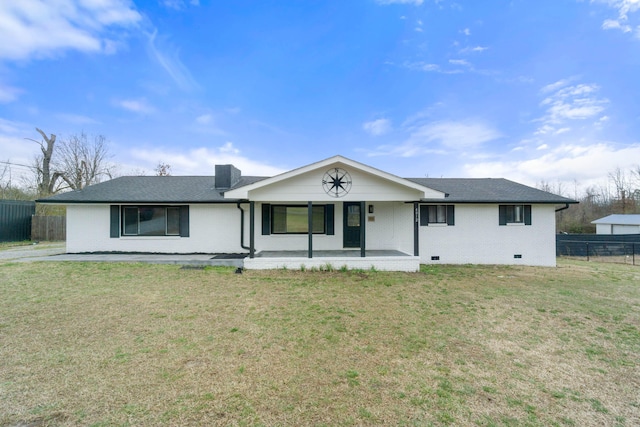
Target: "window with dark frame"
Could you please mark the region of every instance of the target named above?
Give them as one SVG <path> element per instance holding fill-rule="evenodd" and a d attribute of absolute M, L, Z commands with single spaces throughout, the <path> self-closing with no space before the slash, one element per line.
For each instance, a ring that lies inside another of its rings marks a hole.
<path fill-rule="evenodd" d="M 454 205 L 420 205 L 420 225 L 424 226 L 440 224 L 452 226 L 455 225 L 455 219 L 454 217 L 455 209 Z"/>
<path fill-rule="evenodd" d="M 506 219 L 507 223 L 523 223 L 524 221 L 523 215 L 524 209 L 524 205 L 506 205 Z"/>
<path fill-rule="evenodd" d="M 531 221 L 532 211 L 531 205 L 521 204 L 514 204 L 512 205 L 499 205 L 499 225 L 516 224 L 531 225 Z"/>
<path fill-rule="evenodd" d="M 308 207 L 299 205 L 271 205 L 271 234 L 308 234 Z M 325 234 L 325 220 L 326 210 L 325 205 L 314 205 L 312 208 L 312 230 L 313 234 Z"/>
<path fill-rule="evenodd" d="M 122 211 L 122 236 L 180 236 L 181 208 L 176 206 L 123 206 Z"/>

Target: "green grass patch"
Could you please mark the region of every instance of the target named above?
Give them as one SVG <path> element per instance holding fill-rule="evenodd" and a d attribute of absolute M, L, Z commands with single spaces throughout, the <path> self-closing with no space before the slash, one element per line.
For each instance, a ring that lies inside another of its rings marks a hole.
<path fill-rule="evenodd" d="M 639 411 L 636 379 L 640 353 L 640 271 L 638 267 L 562 260 L 558 268 L 422 265 L 420 273 L 392 273 L 369 270 L 352 271 L 329 265 L 310 270 L 248 271 L 236 276 L 231 268 L 181 269 L 177 266 L 97 263 L 0 263 L 0 425 L 411 425 L 550 426 L 632 425 Z"/>

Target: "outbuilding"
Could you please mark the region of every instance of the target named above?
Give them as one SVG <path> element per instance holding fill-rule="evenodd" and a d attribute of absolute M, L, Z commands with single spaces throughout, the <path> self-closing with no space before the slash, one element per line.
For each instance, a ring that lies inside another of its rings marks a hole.
<path fill-rule="evenodd" d="M 592 221 L 591 223 L 596 225 L 596 234 L 612 235 L 623 234 L 640 234 L 640 214 L 614 214 Z"/>

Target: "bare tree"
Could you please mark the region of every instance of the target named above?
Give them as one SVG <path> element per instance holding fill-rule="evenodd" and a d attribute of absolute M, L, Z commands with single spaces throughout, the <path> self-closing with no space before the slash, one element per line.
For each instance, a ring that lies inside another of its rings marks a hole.
<path fill-rule="evenodd" d="M 66 139 L 58 140 L 54 134 L 47 136 L 42 130 L 35 128 L 42 137 L 44 141 L 38 141 L 26 138 L 39 144 L 41 153 L 35 157 L 32 167 L 34 174 L 33 181 L 27 185 L 36 190 L 39 197 L 47 196 L 66 189 L 77 190 L 99 182 L 105 178 L 111 179 L 115 166 L 108 162 L 108 150 L 106 137 L 99 135 L 90 139 L 84 132 L 72 135 Z"/>
<path fill-rule="evenodd" d="M 156 176 L 170 176 L 171 174 L 171 165 L 165 163 L 161 161 L 158 164 L 154 170 L 156 174 Z"/>
<path fill-rule="evenodd" d="M 629 197 L 629 196 L 633 194 L 632 185 L 627 173 L 618 166 L 613 172 L 609 172 L 608 177 L 615 187 L 617 201 L 615 202 L 618 211 L 623 214 L 630 210 L 634 210 L 636 206 L 630 206 L 634 204 L 634 199 Z"/>
<path fill-rule="evenodd" d="M 5 199 L 11 187 L 11 171 L 9 162 L 5 162 L 7 163 L 0 165 L 0 199 Z"/>
<path fill-rule="evenodd" d="M 57 185 L 58 181 L 61 177 L 60 173 L 55 171 L 52 173 L 51 169 L 56 139 L 56 135 L 51 133 L 49 137 L 40 129 L 36 127 L 36 130 L 42 137 L 44 141 L 38 141 L 30 138 L 26 138 L 39 144 L 42 154 L 35 157 L 32 168 L 35 174 L 35 185 L 38 196 L 45 196 L 55 193 L 58 189 Z"/>
<path fill-rule="evenodd" d="M 56 169 L 60 172 L 62 180 L 66 183 L 66 187 L 73 190 L 78 190 L 90 185 L 100 182 L 105 178 L 111 179 L 113 175 L 114 165 L 110 164 L 108 160 L 109 157 L 107 139 L 102 135 L 95 136 L 91 140 L 83 131 L 79 134 L 75 134 L 61 141 L 55 157 L 55 161 Z"/>

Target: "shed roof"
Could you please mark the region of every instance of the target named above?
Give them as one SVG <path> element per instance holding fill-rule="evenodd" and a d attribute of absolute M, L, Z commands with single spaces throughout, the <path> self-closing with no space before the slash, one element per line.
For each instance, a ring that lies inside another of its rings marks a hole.
<path fill-rule="evenodd" d="M 627 225 L 640 225 L 640 214 L 614 214 L 595 220 L 590 223 L 594 224 L 604 224 Z"/>

